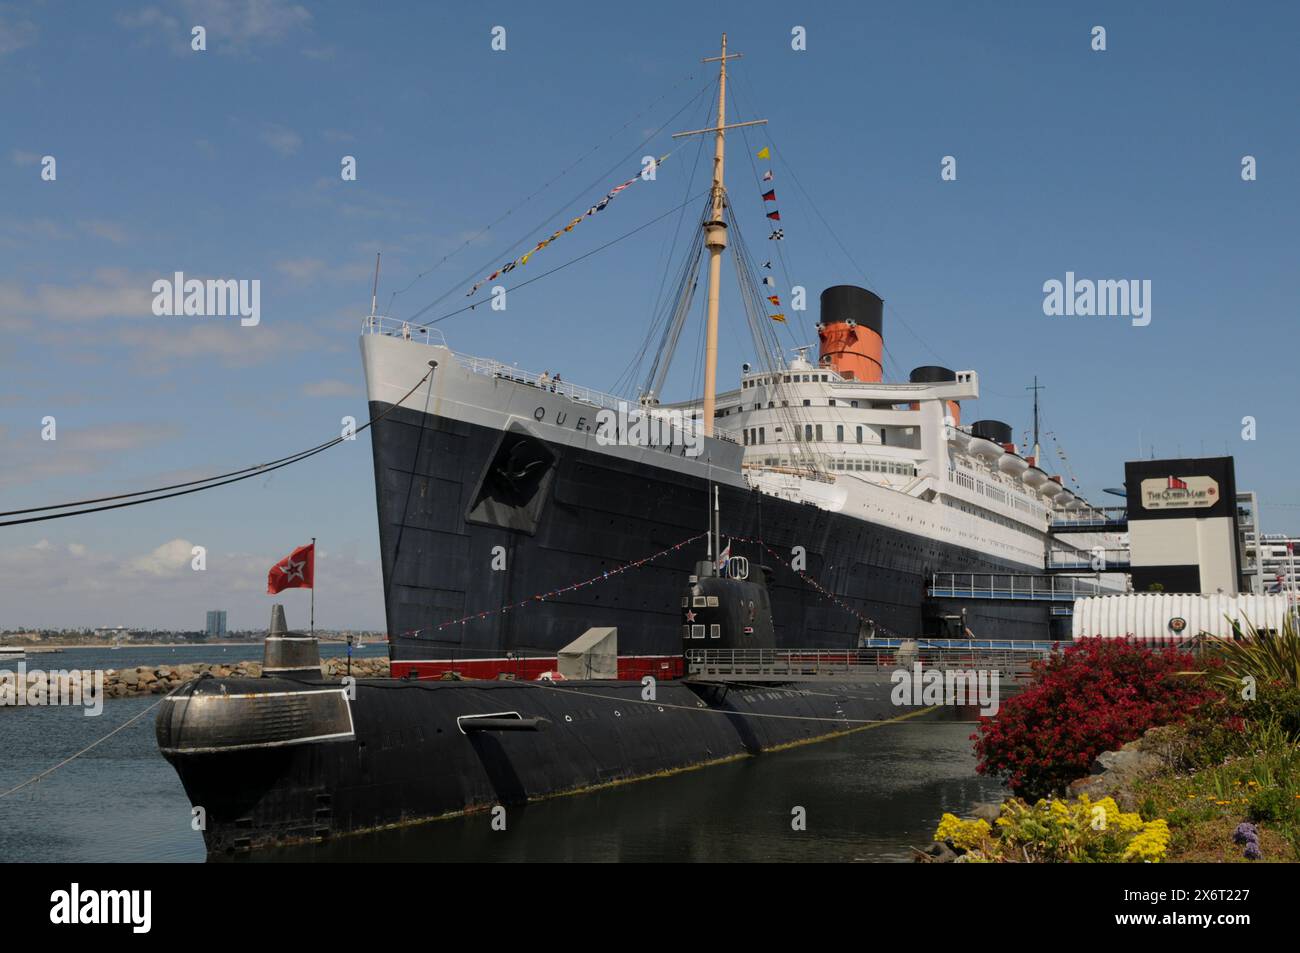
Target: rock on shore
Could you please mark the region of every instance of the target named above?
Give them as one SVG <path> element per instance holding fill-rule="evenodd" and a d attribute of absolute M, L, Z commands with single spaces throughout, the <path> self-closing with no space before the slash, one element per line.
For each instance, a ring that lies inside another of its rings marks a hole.
<path fill-rule="evenodd" d="M 235 663 L 199 663 L 172 665 L 142 666 L 133 668 L 104 670 L 104 697 L 118 698 L 152 694 L 164 695 L 183 684 L 206 673 L 216 677 L 235 677 L 256 678 L 262 675 L 262 664 L 255 661 L 243 661 Z M 359 678 L 385 678 L 389 676 L 388 658 L 352 659 L 352 676 Z M 321 662 L 322 675 L 330 679 L 340 678 L 347 673 L 347 658 L 329 658 Z M 44 679 L 49 685 L 51 673 L 39 670 L 27 671 L 28 688 Z"/>

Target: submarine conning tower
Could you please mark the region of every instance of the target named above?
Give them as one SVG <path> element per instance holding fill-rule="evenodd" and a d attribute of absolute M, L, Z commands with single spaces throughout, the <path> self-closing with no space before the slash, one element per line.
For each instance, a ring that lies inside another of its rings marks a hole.
<path fill-rule="evenodd" d="M 314 637 L 288 631 L 283 604 L 274 604 L 270 624 L 264 644 L 263 675 L 302 678 L 321 678 L 321 664 L 318 640 Z"/>
<path fill-rule="evenodd" d="M 760 582 L 748 579 L 748 561 L 741 557 L 732 557 L 731 564 L 719 574 L 712 562 L 699 562 L 688 584 L 682 603 L 682 636 L 684 649 L 768 649 L 776 647 L 770 600 L 766 581 L 771 569 L 760 566 Z"/>
<path fill-rule="evenodd" d="M 840 285 L 827 288 L 820 295 L 820 318 L 817 328 L 819 340 L 819 365 L 828 365 L 846 379 L 870 382 L 882 382 L 883 318 L 883 300 L 871 291 L 853 285 Z"/>

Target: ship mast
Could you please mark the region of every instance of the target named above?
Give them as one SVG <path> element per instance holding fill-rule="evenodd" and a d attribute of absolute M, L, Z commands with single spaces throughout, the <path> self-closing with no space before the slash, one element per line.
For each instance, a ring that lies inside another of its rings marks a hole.
<path fill-rule="evenodd" d="M 741 53 L 728 54 L 725 32 L 721 39 L 721 56 L 704 58 L 702 63 L 719 62 L 720 66 L 716 127 L 674 134 L 673 138 L 715 133 L 715 149 L 709 220 L 704 223 L 705 243 L 710 255 L 708 277 L 703 406 L 703 426 L 705 436 L 713 436 L 716 393 L 718 334 L 718 318 L 721 276 L 721 255 L 727 244 L 726 225 L 723 218 L 726 201 L 724 181 L 725 129 L 764 124 L 766 119 L 725 125 L 727 60 L 741 58 Z"/>
<path fill-rule="evenodd" d="M 1041 452 L 1039 444 L 1039 406 L 1038 401 L 1039 391 L 1046 388 L 1039 385 L 1037 376 L 1035 375 L 1033 385 L 1025 388 L 1033 391 L 1033 452 L 1035 465 L 1042 467 L 1040 456 Z"/>

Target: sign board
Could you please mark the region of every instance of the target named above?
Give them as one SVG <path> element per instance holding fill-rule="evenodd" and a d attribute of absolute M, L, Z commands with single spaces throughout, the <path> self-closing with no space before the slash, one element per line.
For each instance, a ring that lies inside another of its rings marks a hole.
<path fill-rule="evenodd" d="M 1156 510 L 1208 508 L 1214 506 L 1220 500 L 1219 483 L 1212 478 L 1205 476 L 1194 476 L 1180 477 L 1171 475 L 1163 478 L 1149 478 L 1141 481 L 1141 502 L 1144 509 Z"/>

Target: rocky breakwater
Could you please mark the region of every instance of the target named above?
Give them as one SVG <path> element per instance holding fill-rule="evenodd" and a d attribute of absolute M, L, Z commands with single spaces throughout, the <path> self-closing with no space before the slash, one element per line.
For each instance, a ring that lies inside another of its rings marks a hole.
<path fill-rule="evenodd" d="M 104 695 L 109 698 L 117 698 L 151 694 L 165 694 L 185 683 L 206 674 L 216 677 L 261 677 L 263 665 L 255 660 L 229 664 L 199 663 L 175 665 L 141 666 L 133 668 L 104 670 Z M 351 674 L 357 678 L 385 678 L 389 676 L 388 658 L 352 659 Z M 322 661 L 321 670 L 324 677 L 332 679 L 344 677 L 348 670 L 346 658 L 330 658 Z"/>

